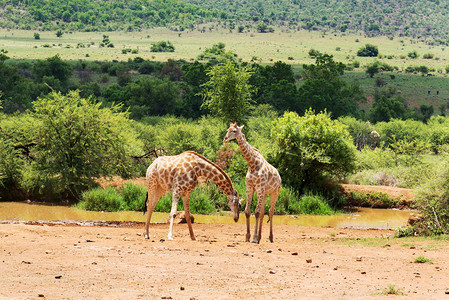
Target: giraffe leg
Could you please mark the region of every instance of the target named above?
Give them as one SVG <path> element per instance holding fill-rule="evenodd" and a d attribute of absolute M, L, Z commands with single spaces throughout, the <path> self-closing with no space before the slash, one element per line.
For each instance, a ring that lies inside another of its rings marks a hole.
<path fill-rule="evenodd" d="M 173 240 L 173 236 L 172 235 L 174 219 L 176 215 L 178 202 L 180 197 L 180 192 L 178 191 L 174 191 L 172 197 L 172 206 L 170 214 L 170 221 L 169 232 L 167 238 L 169 240 Z"/>
<path fill-rule="evenodd" d="M 149 239 L 149 226 L 153 211 L 162 193 L 160 187 L 152 187 L 148 189 L 148 190 L 146 206 L 147 206 L 147 214 L 148 212 L 145 228 L 145 239 Z"/>
<path fill-rule="evenodd" d="M 250 240 L 251 235 L 250 232 L 250 223 L 251 209 L 251 205 L 254 192 L 253 188 L 247 184 L 247 192 L 246 205 L 245 212 L 247 228 L 246 241 L 247 242 L 251 241 Z"/>
<path fill-rule="evenodd" d="M 258 201 L 255 214 L 256 216 L 256 221 L 255 232 L 253 238 L 253 243 L 259 243 L 261 238 L 262 227 L 265 209 L 264 207 L 266 195 L 267 194 L 257 193 Z"/>
<path fill-rule="evenodd" d="M 270 234 L 269 239 L 273 244 L 273 220 L 275 205 L 277 201 L 279 195 L 279 191 L 275 191 L 270 194 L 270 208 L 269 212 L 270 230 Z"/>
<path fill-rule="evenodd" d="M 183 204 L 185 213 L 185 217 L 187 222 L 190 235 L 190 236 L 192 240 L 196 240 L 193 230 L 191 222 L 189 204 L 190 192 L 188 193 L 183 194 Z"/>

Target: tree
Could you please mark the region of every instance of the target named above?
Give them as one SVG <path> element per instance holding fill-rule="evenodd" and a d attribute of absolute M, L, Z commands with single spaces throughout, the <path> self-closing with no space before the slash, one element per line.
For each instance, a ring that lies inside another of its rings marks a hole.
<path fill-rule="evenodd" d="M 316 64 L 307 65 L 303 65 L 304 69 L 304 83 L 298 88 L 298 108 L 300 112 L 309 108 L 319 111 L 327 110 L 335 118 L 345 115 L 349 115 L 358 117 L 360 113 L 356 103 L 365 101 L 365 97 L 357 82 L 347 84 L 341 77 L 344 72 L 345 65 L 340 62 L 335 62 L 332 57 L 326 54 L 316 57 Z"/>
<path fill-rule="evenodd" d="M 127 140 L 131 139 L 132 133 L 127 113 L 119 112 L 122 107 L 113 105 L 108 108 L 102 108 L 100 103 L 96 103 L 90 98 L 86 99 L 80 97 L 78 92 L 70 92 L 66 95 L 54 92 L 47 97 L 39 98 L 33 104 L 36 118 L 40 125 L 35 128 L 38 140 L 34 165 L 43 176 L 56 179 L 69 198 L 78 198 L 81 192 L 94 184 L 94 178 L 116 174 L 126 175 L 127 147 Z"/>
<path fill-rule="evenodd" d="M 56 32 L 56 36 L 59 38 L 62 37 L 63 33 L 61 30 L 59 30 Z"/>
<path fill-rule="evenodd" d="M 283 181 L 300 192 L 303 192 L 308 189 L 319 189 L 323 188 L 326 181 L 336 178 L 342 178 L 355 170 L 355 149 L 350 135 L 345 125 L 336 120 L 332 120 L 327 112 L 323 112 L 316 115 L 313 110 L 307 110 L 303 118 L 292 112 L 287 112 L 280 118 L 275 121 L 271 131 L 271 135 L 274 141 L 274 160 L 281 174 Z"/>
<path fill-rule="evenodd" d="M 44 60 L 40 60 L 36 62 L 33 66 L 33 75 L 41 82 L 45 76 L 52 76 L 60 81 L 65 84 L 71 74 L 72 70 L 71 66 L 68 62 L 64 61 L 57 55 L 53 56 Z"/>
<path fill-rule="evenodd" d="M 230 60 L 218 65 L 212 67 L 207 74 L 211 80 L 204 84 L 202 93 L 204 101 L 203 105 L 210 109 L 212 113 L 226 122 L 230 120 L 238 121 L 239 124 L 244 124 L 252 106 L 251 101 L 251 94 L 256 90 L 248 83 L 251 74 L 246 67 L 240 67 Z"/>
<path fill-rule="evenodd" d="M 167 78 L 163 79 L 148 77 L 143 77 L 138 80 L 130 84 L 126 88 L 126 94 L 128 98 L 124 103 L 130 107 L 131 117 L 134 119 L 140 119 L 145 116 L 159 116 L 169 114 L 178 114 L 181 105 L 180 92 L 178 85 Z"/>
<path fill-rule="evenodd" d="M 378 47 L 371 44 L 366 44 L 366 45 L 358 50 L 357 55 L 357 56 L 364 57 L 377 57 L 378 55 Z"/>
<path fill-rule="evenodd" d="M 152 44 L 150 50 L 152 52 L 174 52 L 175 50 L 174 46 L 173 45 L 170 41 L 160 41 L 156 43 L 154 43 Z"/>
<path fill-rule="evenodd" d="M 394 96 L 394 91 L 390 90 L 389 91 L 383 92 L 379 94 L 377 92 L 375 95 L 375 99 L 369 114 L 370 120 L 374 123 L 378 122 L 383 121 L 387 122 L 394 118 L 397 119 L 405 119 L 406 117 L 407 110 L 405 107 L 405 100 L 399 95 Z"/>
<path fill-rule="evenodd" d="M 34 39 L 39 40 L 40 38 L 40 34 L 35 32 L 34 35 Z"/>

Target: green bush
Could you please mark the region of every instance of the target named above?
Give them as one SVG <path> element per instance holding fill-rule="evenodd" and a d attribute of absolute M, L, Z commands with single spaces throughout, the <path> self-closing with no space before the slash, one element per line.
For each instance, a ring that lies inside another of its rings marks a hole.
<path fill-rule="evenodd" d="M 126 207 L 126 203 L 123 200 L 123 198 L 115 188 L 109 187 L 104 189 L 102 188 L 97 188 L 86 191 L 82 193 L 82 201 L 77 204 L 77 207 L 81 209 L 93 211 L 118 211 L 122 210 Z"/>
<path fill-rule="evenodd" d="M 174 52 L 175 50 L 174 46 L 173 45 L 170 41 L 159 41 L 157 42 L 152 44 L 150 50 L 152 52 Z"/>
<path fill-rule="evenodd" d="M 349 133 L 346 126 L 339 122 L 330 118 L 329 114 L 325 113 L 316 114 L 309 109 L 302 118 L 295 113 L 291 112 L 284 113 L 284 116 L 276 120 L 271 132 L 274 142 L 274 162 L 281 174 L 284 183 L 296 189 L 301 193 L 306 189 L 311 190 L 315 190 L 326 191 L 328 187 L 325 182 L 343 178 L 355 170 L 355 155 L 356 151 Z"/>
<path fill-rule="evenodd" d="M 415 226 L 417 231 L 421 233 L 430 235 L 437 234 L 449 234 L 449 170 L 448 162 L 447 162 L 439 168 L 434 175 L 417 189 L 415 206 L 421 213 L 423 217 Z"/>
<path fill-rule="evenodd" d="M 396 208 L 400 201 L 399 199 L 393 199 L 388 196 L 388 194 L 381 192 L 362 192 L 350 191 L 347 197 L 349 205 L 354 206 L 368 207 L 377 208 Z"/>
<path fill-rule="evenodd" d="M 126 210 L 143 211 L 145 207 L 145 202 L 147 191 L 147 189 L 137 184 L 131 182 L 123 184 L 120 191 L 123 198 L 125 204 Z"/>
<path fill-rule="evenodd" d="M 292 205 L 292 209 L 298 210 L 298 213 L 306 214 L 319 215 L 330 215 L 336 212 L 332 209 L 323 196 L 314 194 L 307 193 L 302 195 L 299 202 L 294 205 Z M 298 206 L 295 209 L 294 206 Z"/>

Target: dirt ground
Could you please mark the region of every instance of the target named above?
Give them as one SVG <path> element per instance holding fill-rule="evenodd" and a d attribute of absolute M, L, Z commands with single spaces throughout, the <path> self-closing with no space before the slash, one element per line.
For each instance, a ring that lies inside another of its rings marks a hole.
<path fill-rule="evenodd" d="M 155 224 L 150 226 L 151 240 L 145 240 L 143 236 L 143 224 L 111 226 L 73 226 L 48 224 L 36 225 L 3 222 L 0 226 L 0 299 L 232 299 L 343 299 L 386 298 L 383 294 L 390 287 L 397 294 L 388 297 L 410 299 L 449 299 L 449 241 L 418 238 L 395 239 L 390 230 L 363 230 L 305 227 L 290 225 L 274 225 L 274 244 L 268 241 L 267 227 L 265 223 L 261 244 L 244 243 L 245 224 L 192 224 L 198 241 L 190 241 L 186 224 L 176 224 L 174 230 L 174 241 L 167 241 L 168 224 Z M 415 259 L 421 255 L 433 263 L 414 263 Z"/>

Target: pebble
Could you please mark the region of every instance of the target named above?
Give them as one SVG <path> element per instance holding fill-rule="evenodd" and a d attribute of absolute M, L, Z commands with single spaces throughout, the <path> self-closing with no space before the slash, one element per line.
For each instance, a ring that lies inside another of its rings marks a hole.
<path fill-rule="evenodd" d="M 298 252 L 294 252 L 290 255 L 297 256 L 298 254 Z"/>
<path fill-rule="evenodd" d="M 308 263 L 312 263 L 312 259 L 306 259 L 307 264 Z"/>
<path fill-rule="evenodd" d="M 361 256 L 357 256 L 356 259 L 356 261 L 360 262 L 361 260 L 362 262 L 362 257 Z"/>

